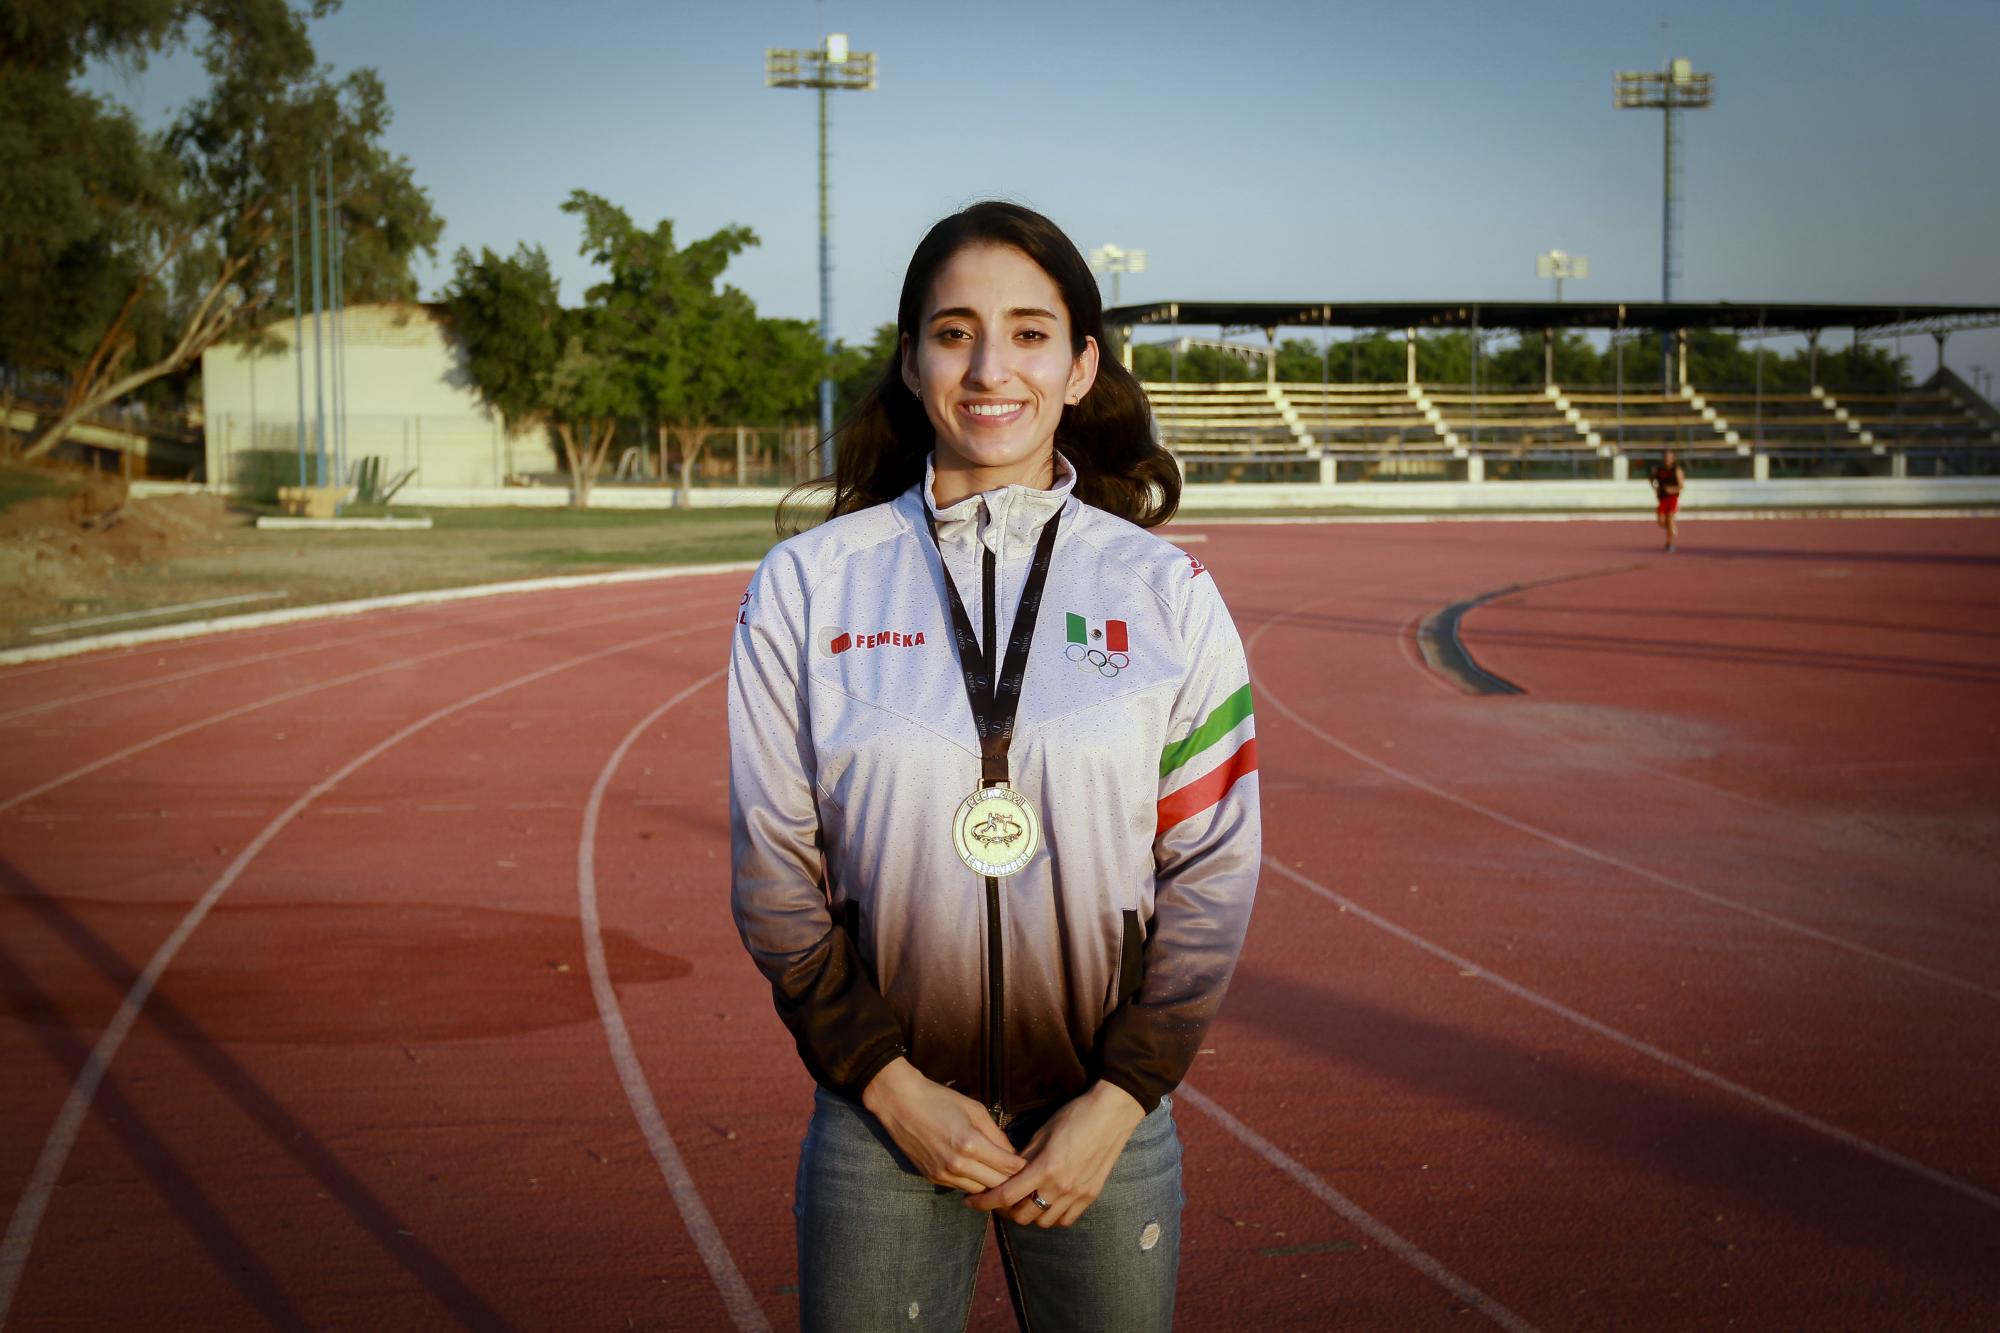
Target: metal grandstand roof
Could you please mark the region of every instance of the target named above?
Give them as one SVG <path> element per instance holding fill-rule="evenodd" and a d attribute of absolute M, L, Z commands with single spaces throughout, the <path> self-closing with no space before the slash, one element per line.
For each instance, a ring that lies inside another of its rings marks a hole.
<path fill-rule="evenodd" d="M 2000 327 L 2000 306 L 1844 304 L 1828 303 L 1513 301 L 1329 302 L 1182 301 L 1120 306 L 1105 311 L 1106 324 L 1124 326 L 1167 324 L 1272 329 L 1284 327 L 1401 328 L 1471 327 L 1529 329 L 1568 327 L 1672 330 L 1706 328 L 1765 329 L 1773 334 L 1849 327 L 1865 334 L 1945 332 L 1970 328 Z"/>

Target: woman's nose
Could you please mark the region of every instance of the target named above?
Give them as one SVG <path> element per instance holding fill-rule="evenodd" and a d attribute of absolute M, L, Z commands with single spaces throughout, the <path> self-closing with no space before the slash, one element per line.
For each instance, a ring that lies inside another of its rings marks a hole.
<path fill-rule="evenodd" d="M 970 384 L 980 387 L 991 387 L 1005 382 L 1011 374 L 1006 358 L 1007 347 L 1001 340 L 981 338 L 975 345 L 968 363 L 967 377 Z"/>

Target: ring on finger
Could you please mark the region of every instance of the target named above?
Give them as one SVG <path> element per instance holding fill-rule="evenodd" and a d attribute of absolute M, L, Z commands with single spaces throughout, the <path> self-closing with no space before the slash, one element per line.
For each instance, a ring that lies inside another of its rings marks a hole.
<path fill-rule="evenodd" d="M 1045 1199 L 1038 1190 L 1031 1194 L 1031 1202 L 1039 1209 L 1045 1212 L 1052 1207 L 1051 1202 Z"/>

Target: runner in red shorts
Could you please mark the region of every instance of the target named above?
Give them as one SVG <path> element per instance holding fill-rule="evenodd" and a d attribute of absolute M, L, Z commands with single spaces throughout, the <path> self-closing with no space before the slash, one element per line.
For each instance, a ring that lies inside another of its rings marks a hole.
<path fill-rule="evenodd" d="M 1675 550 L 1677 531 L 1677 510 L 1681 492 L 1685 484 L 1685 470 L 1678 460 L 1675 451 L 1670 449 L 1665 452 L 1660 465 L 1651 473 L 1651 481 L 1657 497 L 1656 522 L 1666 533 L 1665 550 L 1671 552 Z"/>

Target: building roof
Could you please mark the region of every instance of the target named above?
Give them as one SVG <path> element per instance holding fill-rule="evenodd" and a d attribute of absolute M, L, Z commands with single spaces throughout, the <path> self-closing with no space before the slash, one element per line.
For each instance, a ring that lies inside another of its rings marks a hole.
<path fill-rule="evenodd" d="M 1662 330 L 1726 328 L 1788 334 L 1846 327 L 1867 335 L 1938 332 L 2000 326 L 2000 305 L 1874 304 L 1776 302 L 1423 301 L 1409 302 L 1181 301 L 1118 306 L 1105 311 L 1106 324 L 1124 327 L 1169 324 L 1273 330 L 1280 328 L 1469 328 L 1475 323 L 1488 329 L 1615 328 Z"/>

